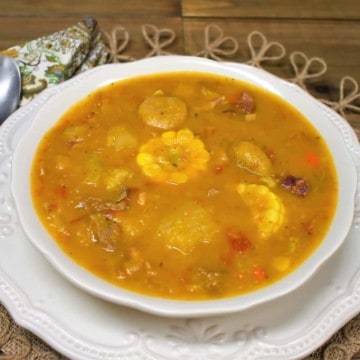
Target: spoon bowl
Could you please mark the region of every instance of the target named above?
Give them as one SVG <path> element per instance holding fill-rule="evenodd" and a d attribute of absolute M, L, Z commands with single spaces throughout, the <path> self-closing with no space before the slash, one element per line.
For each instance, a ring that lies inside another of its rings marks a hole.
<path fill-rule="evenodd" d="M 16 62 L 13 58 L 4 55 L 0 55 L 0 124 L 13 112 L 15 111 L 19 104 L 21 89 L 21 76 L 19 68 Z"/>

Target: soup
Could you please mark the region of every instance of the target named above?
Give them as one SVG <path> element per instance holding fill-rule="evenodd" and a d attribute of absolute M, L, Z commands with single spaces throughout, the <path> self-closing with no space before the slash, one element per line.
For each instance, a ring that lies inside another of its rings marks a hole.
<path fill-rule="evenodd" d="M 43 225 L 66 254 L 93 274 L 117 286 L 136 292 L 157 297 L 188 300 L 218 299 L 251 292 L 274 283 L 292 272 L 310 256 L 319 245 L 329 229 L 336 207 L 338 186 L 336 173 L 330 152 L 320 134 L 297 110 L 278 97 L 264 90 L 231 78 L 197 72 L 174 72 L 138 77 L 112 83 L 95 91 L 69 109 L 40 142 L 32 165 L 31 187 L 34 206 Z"/>

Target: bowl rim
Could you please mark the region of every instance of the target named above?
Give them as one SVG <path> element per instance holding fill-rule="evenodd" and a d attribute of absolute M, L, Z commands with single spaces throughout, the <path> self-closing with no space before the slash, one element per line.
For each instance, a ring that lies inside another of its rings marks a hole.
<path fill-rule="evenodd" d="M 207 59 L 189 56 L 168 55 L 154 57 L 123 64 L 107 64 L 91 70 L 68 81 L 61 91 L 48 99 L 41 107 L 30 127 L 21 138 L 14 152 L 12 163 L 11 191 L 20 222 L 29 240 L 62 275 L 77 286 L 90 293 L 103 299 L 157 315 L 180 317 L 217 315 L 239 311 L 273 300 L 296 289 L 313 276 L 323 263 L 331 257 L 342 244 L 351 226 L 354 213 L 357 182 L 357 174 L 354 162 L 339 129 L 332 120 L 335 113 L 296 85 L 279 78 L 261 69 L 244 64 L 227 62 L 222 63 Z M 199 301 L 172 300 L 135 293 L 108 283 L 83 268 L 67 256 L 50 236 L 37 217 L 32 205 L 29 177 L 33 159 L 38 143 L 48 129 L 55 124 L 67 109 L 89 93 L 112 82 L 143 75 L 177 71 L 191 71 L 213 73 L 225 76 L 232 76 L 240 80 L 253 84 L 279 96 L 297 108 L 322 135 L 333 157 L 338 176 L 339 188 L 339 199 L 332 224 L 325 238 L 313 254 L 291 273 L 273 284 L 253 292 L 228 298 Z"/>

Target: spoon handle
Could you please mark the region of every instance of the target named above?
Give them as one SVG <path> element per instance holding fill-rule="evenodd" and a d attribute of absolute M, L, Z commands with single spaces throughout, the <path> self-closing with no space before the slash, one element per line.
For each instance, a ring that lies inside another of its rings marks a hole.
<path fill-rule="evenodd" d="M 8 116 L 16 110 L 19 104 L 21 92 L 21 76 L 19 68 L 15 60 L 8 56 L 4 55 L 0 55 L 0 125 L 4 122 Z"/>

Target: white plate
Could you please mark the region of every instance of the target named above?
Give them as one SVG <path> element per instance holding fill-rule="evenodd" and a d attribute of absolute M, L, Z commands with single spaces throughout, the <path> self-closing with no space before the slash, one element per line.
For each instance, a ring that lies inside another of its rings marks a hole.
<path fill-rule="evenodd" d="M 66 88 L 43 104 L 34 119 L 33 123 L 18 143 L 13 155 L 12 172 L 13 180 L 11 189 L 22 227 L 30 240 L 57 270 L 77 286 L 103 299 L 162 316 L 184 317 L 209 316 L 241 311 L 279 297 L 292 291 L 303 284 L 339 247 L 343 242 L 352 222 L 354 207 L 354 196 L 357 184 L 355 167 L 350 154 L 337 129 L 327 118 L 327 114 L 311 96 L 300 89 L 262 70 L 242 64 L 221 63 L 199 57 L 181 56 L 160 56 L 123 64 L 114 64 L 103 66 L 95 72 L 89 72 L 79 81 L 71 81 Z M 238 296 L 210 301 L 174 301 L 134 293 L 108 283 L 90 273 L 70 259 L 53 240 L 37 216 L 33 206 L 30 183 L 31 165 L 39 143 L 46 133 L 72 105 L 87 96 L 89 92 L 95 91 L 104 85 L 125 79 L 154 73 L 169 72 L 173 71 L 203 71 L 245 81 L 278 95 L 301 111 L 322 136 L 331 151 L 337 172 L 339 185 L 338 202 L 332 223 L 325 237 L 318 248 L 294 271 L 279 281 L 262 289 Z"/>
<path fill-rule="evenodd" d="M 284 359 L 289 360 L 303 357 L 317 348 L 344 324 L 360 311 L 360 195 L 360 184 L 357 191 L 355 216 L 350 232 L 340 250 L 304 285 L 297 290 L 279 299 L 243 312 L 227 316 L 209 317 L 198 319 L 177 319 L 153 316 L 95 298 L 70 284 L 33 248 L 21 229 L 10 192 L 11 158 L 19 139 L 28 129 L 35 115 L 47 99 L 88 76 L 88 72 L 60 85 L 45 91 L 26 107 L 19 110 L 6 121 L 0 131 L 0 299 L 18 323 L 32 331 L 60 352 L 72 359 L 145 359 L 202 359 L 206 360 L 219 359 Z M 331 122 L 337 126 L 356 164 L 358 176 L 360 172 L 360 146 L 354 133 L 346 121 L 323 105 L 319 104 Z M 99 68 L 90 71 L 96 72 Z"/>

